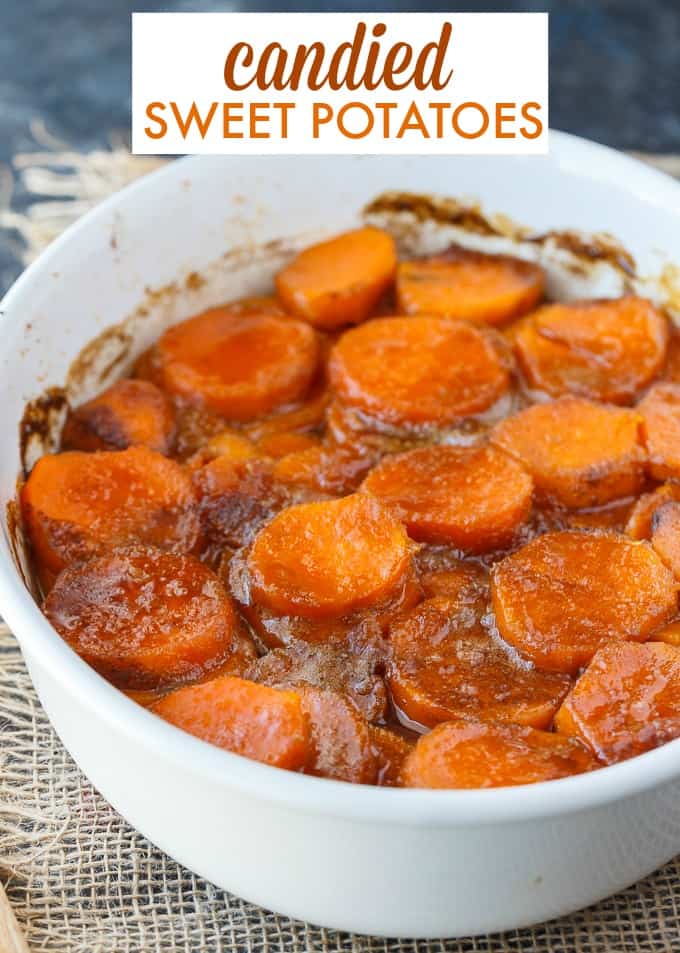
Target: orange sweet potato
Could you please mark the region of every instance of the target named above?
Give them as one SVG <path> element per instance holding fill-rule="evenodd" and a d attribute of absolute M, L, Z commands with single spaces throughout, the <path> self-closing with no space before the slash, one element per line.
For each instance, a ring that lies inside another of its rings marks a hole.
<path fill-rule="evenodd" d="M 663 642 L 676 647 L 680 647 L 680 621 L 676 620 L 667 624 L 660 629 L 654 632 L 650 638 L 653 641 Z"/>
<path fill-rule="evenodd" d="M 428 788 L 486 788 L 519 785 L 561 778 L 591 770 L 597 765 L 589 751 L 576 740 L 525 726 L 470 720 L 458 720 L 441 725 L 419 739 L 413 751 L 405 760 L 402 771 L 402 779 L 405 786 Z"/>
<path fill-rule="evenodd" d="M 540 672 L 519 662 L 484 629 L 481 623 L 482 606 L 475 609 L 464 603 L 457 603 L 443 596 L 428 600 L 395 621 L 389 630 L 393 653 L 390 669 L 389 687 L 396 706 L 412 721 L 429 727 L 460 717 L 486 717 L 546 728 L 570 686 L 569 676 L 548 672 Z"/>
<path fill-rule="evenodd" d="M 534 664 L 546 669 L 574 673 L 591 659 L 599 647 L 613 640 L 644 641 L 676 612 L 678 587 L 672 575 L 648 544 L 633 542 L 617 534 L 565 532 L 545 533 L 494 566 L 491 574 L 493 607 L 501 636 Z"/>
<path fill-rule="evenodd" d="M 212 543 L 224 546 L 239 547 L 250 542 L 263 523 L 284 507 L 289 501 L 284 488 L 273 479 L 270 462 L 256 458 L 235 461 L 228 456 L 220 456 L 194 471 L 193 480 L 203 532 Z"/>
<path fill-rule="evenodd" d="M 422 313 L 443 315 L 473 322 L 497 325 L 521 316 L 536 307 L 544 296 L 544 274 L 537 265 L 510 256 L 487 254 L 455 246 L 433 257 L 401 262 L 397 269 L 396 287 L 398 308 L 406 314 Z"/>
<path fill-rule="evenodd" d="M 69 645 L 94 668 L 118 686 L 130 689 L 152 689 L 189 679 L 196 679 L 232 660 L 235 655 L 245 659 L 254 658 L 254 647 L 242 631 L 232 602 L 217 577 L 194 557 L 163 552 L 149 547 L 127 547 L 64 569 L 46 599 L 43 608 L 46 616 Z"/>
<path fill-rule="evenodd" d="M 652 546 L 665 565 L 672 571 L 676 578 L 680 580 L 680 502 L 667 502 L 656 510 L 652 519 L 652 529 L 651 540 Z"/>
<path fill-rule="evenodd" d="M 360 608 L 377 604 L 402 588 L 411 564 L 411 547 L 404 529 L 380 502 L 364 494 L 355 494 L 338 500 L 301 504 L 284 510 L 260 530 L 253 543 L 247 560 L 250 588 L 254 600 L 279 613 L 314 618 L 341 616 Z"/>
<path fill-rule="evenodd" d="M 312 754 L 307 766 L 308 773 L 354 783 L 373 784 L 377 777 L 378 765 L 367 722 L 346 697 L 336 692 L 307 687 L 297 689 L 303 709 L 309 720 L 311 732 L 311 744 Z"/>
<path fill-rule="evenodd" d="M 210 437 L 198 455 L 204 463 L 217 458 L 226 458 L 233 463 L 239 463 L 243 461 L 253 459 L 260 456 L 254 444 L 246 437 L 230 429 L 225 429 Z"/>
<path fill-rule="evenodd" d="M 531 509 L 533 485 L 530 477 L 523 467 L 501 450 L 484 445 L 468 447 L 440 446 L 420 448 L 385 458 L 368 476 L 360 489 L 382 500 L 405 525 L 410 535 L 417 540 L 432 543 L 446 543 L 471 553 L 481 553 L 504 547 L 510 543 L 518 529 L 526 520 Z"/>
<path fill-rule="evenodd" d="M 174 411 L 170 399 L 150 381 L 128 379 L 119 381 L 91 400 L 72 410 L 66 420 L 62 434 L 62 448 L 69 450 L 114 450 L 141 445 L 162 453 L 168 453 L 172 446 L 175 430 Z"/>
<path fill-rule="evenodd" d="M 225 676 L 204 683 L 179 689 L 156 703 L 151 709 L 162 718 L 189 733 L 216 746 L 270 765 L 295 771 L 303 769 L 311 756 L 309 725 L 298 695 L 292 692 L 278 690 L 235 677 Z"/>
<path fill-rule="evenodd" d="M 396 249 L 393 239 L 384 231 L 366 226 L 304 249 L 276 276 L 276 286 L 279 297 L 288 311 L 320 328 L 333 328 L 363 321 L 373 313 L 381 298 L 393 282 L 396 266 Z"/>
<path fill-rule="evenodd" d="M 383 786 L 400 786 L 402 766 L 406 758 L 412 751 L 415 742 L 392 730 L 379 726 L 369 726 L 371 741 L 378 765 L 377 784 Z"/>
<path fill-rule="evenodd" d="M 632 538 L 638 540 L 651 538 L 652 532 L 652 523 L 655 512 L 664 504 L 671 501 L 680 501 L 680 483 L 669 482 L 649 493 L 641 495 L 636 502 L 631 511 L 625 527 L 626 533 Z"/>
<path fill-rule="evenodd" d="M 671 326 L 670 335 L 665 364 L 661 375 L 662 379 L 676 383 L 680 383 L 680 331 L 676 326 Z"/>
<path fill-rule="evenodd" d="M 229 563 L 228 582 L 230 591 L 239 603 L 243 614 L 263 644 L 273 649 L 295 646 L 299 642 L 337 647 L 363 651 L 363 646 L 370 645 L 384 650 L 384 635 L 390 623 L 397 615 L 414 607 L 422 598 L 422 590 L 417 580 L 414 568 L 411 564 L 396 587 L 368 606 L 355 608 L 339 614 L 312 616 L 274 610 L 253 594 L 247 562 L 249 551 L 247 547 L 232 555 Z M 384 659 L 384 651 L 380 657 Z"/>
<path fill-rule="evenodd" d="M 247 421 L 303 397 L 316 374 L 320 351 L 317 336 L 310 326 L 302 322 L 265 314 L 235 314 L 227 308 L 215 308 L 172 327 L 162 335 L 157 344 L 158 359 L 164 388 L 189 402 L 236 421 Z"/>
<path fill-rule="evenodd" d="M 634 756 L 680 736 L 680 649 L 657 641 L 644 644 L 617 642 L 602 647 L 579 678 L 557 714 L 555 722 L 557 730 L 581 739 L 599 759 L 608 764 Z"/>
<path fill-rule="evenodd" d="M 483 329 L 443 318 L 419 316 L 411 318 L 395 317 L 377 319 L 345 333 L 332 350 L 329 362 L 329 375 L 332 388 L 345 405 L 359 410 L 382 423 L 398 427 L 416 427 L 425 425 L 446 426 L 486 410 L 507 391 L 509 384 L 508 367 L 493 338 Z"/>
<path fill-rule="evenodd" d="M 123 451 L 88 453 L 72 451 L 42 457 L 35 466 L 21 492 L 22 514 L 36 561 L 47 587 L 65 565 L 95 554 L 108 552 L 112 547 L 144 542 L 174 552 L 189 552 L 197 545 L 200 527 L 190 476 L 180 464 L 144 447 L 134 447 Z"/>
<path fill-rule="evenodd" d="M 266 434 L 256 441 L 256 450 L 260 455 L 278 459 L 294 453 L 298 453 L 319 446 L 319 438 L 307 433 L 289 432 L 284 431 Z"/>
<path fill-rule="evenodd" d="M 358 488 L 363 478 L 377 459 L 376 454 L 352 445 L 335 446 L 318 444 L 286 455 L 279 459 L 273 469 L 274 478 L 291 487 L 300 487 L 316 493 L 332 495 L 343 495 L 352 492 Z"/>
<path fill-rule="evenodd" d="M 533 405 L 499 423 L 491 434 L 491 441 L 523 463 L 531 474 L 540 494 L 569 508 L 595 507 L 639 492 L 644 482 L 644 467 L 646 456 L 640 441 L 642 418 L 632 410 L 604 406 L 579 398 L 566 397 L 549 403 Z"/>
<path fill-rule="evenodd" d="M 282 408 L 268 416 L 253 420 L 245 424 L 243 429 L 246 436 L 257 443 L 271 437 L 284 436 L 291 436 L 299 432 L 306 433 L 317 430 L 323 425 L 329 398 L 329 392 L 325 385 L 316 383 L 303 400 L 290 407 Z"/>
<path fill-rule="evenodd" d="M 649 473 L 655 480 L 680 479 L 680 384 L 668 383 L 660 383 L 653 386 L 647 393 L 637 408 L 643 419 L 643 434 L 649 458 Z"/>
<path fill-rule="evenodd" d="M 630 403 L 653 379 L 663 368 L 669 334 L 668 321 L 648 300 L 630 296 L 624 298 L 546 305 L 525 319 L 513 335 L 518 361 L 530 387 L 555 397 L 567 394 L 620 404 Z"/>

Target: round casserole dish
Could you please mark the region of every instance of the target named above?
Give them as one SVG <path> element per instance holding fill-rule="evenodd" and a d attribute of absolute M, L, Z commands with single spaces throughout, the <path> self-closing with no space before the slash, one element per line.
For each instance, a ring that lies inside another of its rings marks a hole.
<path fill-rule="evenodd" d="M 165 724 L 106 683 L 63 643 L 41 613 L 23 578 L 20 547 L 4 508 L 0 550 L 0 611 L 18 638 L 40 698 L 64 744 L 97 788 L 129 822 L 180 862 L 219 885 L 268 908 L 326 926 L 367 933 L 409 937 L 461 936 L 517 927 L 569 912 L 625 887 L 680 851 L 680 740 L 623 763 L 569 779 L 519 788 L 455 791 L 402 790 L 356 786 L 276 770 L 210 746 Z M 365 205 L 386 190 L 468 196 L 530 227 L 533 236 L 565 228 L 591 233 L 607 229 L 633 254 L 640 275 L 659 271 L 658 249 L 680 262 L 680 187 L 670 179 L 610 150 L 555 132 L 546 158 L 302 157 L 203 157 L 176 162 L 124 190 L 73 226 L 21 277 L 0 306 L 1 496 L 4 505 L 15 497 L 17 474 L 46 443 L 42 426 L 24 427 L 23 457 L 19 433 L 27 402 L 66 383 L 69 398 L 82 400 L 109 382 L 168 325 L 221 300 L 256 293 L 295 248 L 358 223 Z M 562 295 L 615 292 L 631 278 L 629 264 L 614 252 L 571 254 L 565 240 L 532 241 L 525 234 L 519 252 L 544 263 L 552 289 Z M 471 247 L 508 248 L 522 238 L 502 222 L 495 233 L 451 211 L 425 223 L 391 201 L 392 226 L 403 227 L 402 240 L 426 247 L 461 229 Z M 39 407 L 57 417 L 65 393 L 53 390 Z"/>

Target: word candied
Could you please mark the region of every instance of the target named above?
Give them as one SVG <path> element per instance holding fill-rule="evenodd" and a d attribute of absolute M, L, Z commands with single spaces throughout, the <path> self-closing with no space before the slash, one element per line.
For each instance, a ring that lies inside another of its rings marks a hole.
<path fill-rule="evenodd" d="M 268 43 L 258 55 L 251 44 L 241 41 L 230 48 L 225 61 L 224 80 L 229 90 L 244 90 L 254 85 L 261 90 L 296 91 L 302 88 L 317 91 L 323 88 L 372 91 L 382 86 L 390 90 L 399 90 L 411 85 L 421 92 L 429 87 L 440 92 L 452 79 L 453 70 L 446 70 L 445 65 L 452 33 L 451 22 L 443 22 L 438 40 L 425 43 L 418 52 L 410 43 L 398 42 L 388 46 L 381 41 L 387 30 L 386 23 L 376 23 L 371 30 L 372 40 L 367 40 L 367 24 L 361 20 L 356 26 L 353 38 L 330 49 L 322 42 L 315 42 L 308 45 L 300 44 L 291 52 L 277 42 Z"/>
<path fill-rule="evenodd" d="M 370 103 L 360 100 L 351 100 L 338 105 L 323 101 L 314 102 L 304 109 L 304 133 L 316 141 L 331 133 L 352 140 L 360 140 L 375 135 L 384 140 L 440 140 L 454 137 L 473 140 L 486 136 L 498 139 L 536 139 L 543 133 L 542 106 L 537 102 L 496 102 L 490 107 L 475 101 L 456 103 L 447 101 L 417 102 L 413 100 L 406 102 L 387 101 Z M 263 140 L 288 138 L 298 105 L 294 102 L 273 102 L 213 101 L 201 107 L 195 100 L 185 107 L 174 101 L 164 102 L 157 101 L 147 104 L 146 115 L 153 125 L 147 125 L 144 131 L 149 138 L 156 140 L 179 133 L 184 140 L 195 132 L 203 140 L 209 138 Z"/>

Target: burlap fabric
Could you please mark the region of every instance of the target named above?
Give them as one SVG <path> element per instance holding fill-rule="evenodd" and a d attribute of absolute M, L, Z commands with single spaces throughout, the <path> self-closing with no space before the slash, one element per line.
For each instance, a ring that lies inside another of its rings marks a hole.
<path fill-rule="evenodd" d="M 6 627 L 0 625 L 0 875 L 31 950 L 58 953 L 226 953 L 232 951 L 259 953 L 514 953 L 665 953 L 680 950 L 680 857 L 640 884 L 586 911 L 531 929 L 469 940 L 412 941 L 359 937 L 318 928 L 272 914 L 219 890 L 178 865 L 129 827 L 89 784 L 59 742 L 37 700 L 16 643 Z M 121 148 L 84 157 L 70 152 L 37 129 L 39 151 L 16 159 L 14 170 L 0 170 L 0 227 L 18 242 L 21 256 L 28 261 L 71 220 L 100 198 L 154 164 L 155 160 L 134 160 Z M 21 213 L 10 210 L 11 186 L 15 175 L 22 179 L 22 189 L 42 196 Z M 665 159 L 667 169 L 680 173 L 677 161 Z"/>

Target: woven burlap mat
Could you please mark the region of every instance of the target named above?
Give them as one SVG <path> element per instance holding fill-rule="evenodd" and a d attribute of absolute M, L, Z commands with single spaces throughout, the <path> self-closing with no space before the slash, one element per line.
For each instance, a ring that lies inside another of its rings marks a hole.
<path fill-rule="evenodd" d="M 6 627 L 0 625 L 0 876 L 31 950 L 58 953 L 232 953 L 318 953 L 534 953 L 669 953 L 680 950 L 680 857 L 637 885 L 585 911 L 535 928 L 469 940 L 415 941 L 361 937 L 314 927 L 267 912 L 212 886 L 168 858 L 124 822 L 87 781 L 61 745 L 37 699 L 16 642 Z M 51 139 L 42 127 L 35 127 L 36 151 L 16 157 L 12 170 L 0 168 L 0 238 L 15 242 L 18 258 L 27 263 L 76 216 L 124 183 L 159 164 L 161 160 L 132 158 L 123 146 L 84 156 Z M 680 176 L 680 161 L 666 156 L 657 163 Z M 11 206 L 15 187 L 22 200 Z M 33 193 L 40 201 L 25 201 Z"/>

